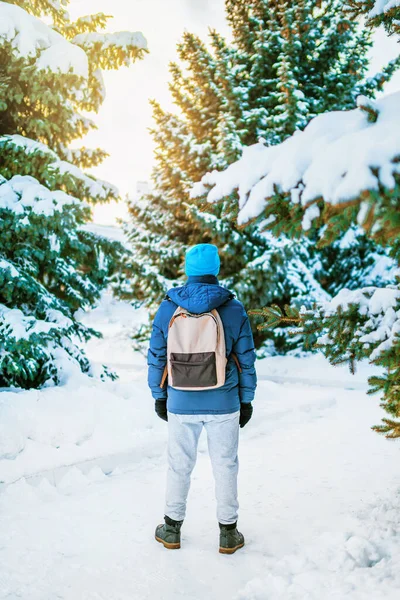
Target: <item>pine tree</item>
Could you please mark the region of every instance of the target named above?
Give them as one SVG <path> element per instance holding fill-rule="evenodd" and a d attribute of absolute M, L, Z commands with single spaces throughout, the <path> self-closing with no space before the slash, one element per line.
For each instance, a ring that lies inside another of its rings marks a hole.
<path fill-rule="evenodd" d="M 400 36 L 400 7 L 398 3 L 390 0 L 346 0 L 344 7 L 347 13 L 351 15 L 353 18 L 362 15 L 366 15 L 367 19 L 367 25 L 370 27 L 376 27 L 383 25 L 386 31 L 390 35 L 396 34 Z"/>
<path fill-rule="evenodd" d="M 183 256 L 187 246 L 201 242 L 215 243 L 220 249 L 222 258 L 221 281 L 235 290 L 250 310 L 260 304 L 297 302 L 321 298 L 325 293 L 318 280 L 321 264 L 320 253 L 304 241 L 292 241 L 284 236 L 278 240 L 264 235 L 257 224 L 243 230 L 236 225 L 237 208 L 233 197 L 228 199 L 214 207 L 190 197 L 189 190 L 208 171 L 224 169 L 241 155 L 244 145 L 255 143 L 261 136 L 269 144 L 277 144 L 302 127 L 315 115 L 330 109 L 350 108 L 359 92 L 375 93 L 391 75 L 392 67 L 383 70 L 379 78 L 366 82 L 367 54 L 371 44 L 369 36 L 342 14 L 339 2 L 308 0 L 293 3 L 286 0 L 226 0 L 226 15 L 232 30 L 233 43 L 229 43 L 215 31 L 210 31 L 209 46 L 193 34 L 185 33 L 178 47 L 179 64 L 172 63 L 170 90 L 179 113 L 169 113 L 154 101 L 154 127 L 152 132 L 156 147 L 152 194 L 129 206 L 130 221 L 125 228 L 134 250 L 125 260 L 115 284 L 119 296 L 143 302 L 153 312 L 169 286 L 183 280 Z M 266 338 L 273 337 L 278 351 L 290 347 L 288 336 L 264 331 L 260 333 L 255 329 L 256 345 L 260 347 Z M 148 331 L 144 327 L 137 338 L 145 339 Z M 338 258 L 341 250 L 338 246 L 334 259 Z"/>
<path fill-rule="evenodd" d="M 92 367 L 76 340 L 85 341 L 97 333 L 78 322 L 74 316 L 75 310 L 92 306 L 109 280 L 123 247 L 88 231 L 86 224 L 91 218 L 91 205 L 119 198 L 115 186 L 95 178 L 81 170 L 100 164 L 106 154 L 100 149 L 70 149 L 70 144 L 96 126 L 86 112 L 96 112 L 104 99 L 101 70 L 118 67 L 143 56 L 146 40 L 139 34 L 103 34 L 97 30 L 104 28 L 109 17 L 99 14 L 71 21 L 67 12 L 68 1 L 0 2 L 0 22 L 6 22 L 7 28 L 0 39 L 0 386 L 38 387 L 46 382 L 61 383 L 73 368 L 92 374 Z"/>
<path fill-rule="evenodd" d="M 260 325 L 261 329 L 290 326 L 294 334 L 302 337 L 308 345 L 321 349 L 332 364 L 348 363 L 353 373 L 359 360 L 366 360 L 383 368 L 383 375 L 369 377 L 369 393 L 380 393 L 382 406 L 389 416 L 373 429 L 392 438 L 400 438 L 400 145 L 398 135 L 400 127 L 400 91 L 375 101 L 362 97 L 358 98 L 358 109 L 324 114 L 316 117 L 302 133 L 271 149 L 260 144 L 247 149 L 242 158 L 225 172 L 207 174 L 196 188 L 196 194 L 208 193 L 209 200 L 222 200 L 236 188 L 240 189 L 241 198 L 240 223 L 250 222 L 254 227 L 254 219 L 259 218 L 266 229 L 273 233 L 314 239 L 329 252 L 336 240 L 363 236 L 378 245 L 380 259 L 377 263 L 381 270 L 376 284 L 355 278 L 351 266 L 357 256 L 349 254 L 345 263 L 335 265 L 344 282 L 340 289 L 332 289 L 336 294 L 331 300 L 306 307 L 272 305 L 253 311 L 265 321 Z M 287 165 L 288 156 L 291 162 L 285 173 L 282 167 Z"/>

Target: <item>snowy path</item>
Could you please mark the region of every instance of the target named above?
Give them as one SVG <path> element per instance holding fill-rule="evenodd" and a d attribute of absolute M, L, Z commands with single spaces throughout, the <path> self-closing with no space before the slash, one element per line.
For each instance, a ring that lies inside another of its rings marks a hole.
<path fill-rule="evenodd" d="M 246 550 L 230 558 L 218 555 L 212 478 L 204 437 L 194 475 L 187 519 L 183 533 L 183 549 L 179 552 L 168 552 L 152 540 L 153 529 L 162 514 L 165 472 L 164 457 L 143 458 L 125 469 L 114 471 L 108 478 L 96 467 L 86 476 L 72 468 L 55 488 L 45 480 L 36 488 L 23 481 L 9 487 L 0 499 L 1 528 L 0 559 L 1 568 L 0 597 L 9 599 L 50 600 L 61 598 L 68 600 L 113 600 L 167 598 L 203 599 L 234 598 L 250 579 L 266 576 L 267 560 L 272 564 L 292 554 L 302 556 L 302 547 L 314 543 L 324 532 L 331 532 L 333 542 L 327 556 L 340 552 L 345 541 L 340 534 L 360 529 L 356 513 L 375 501 L 377 492 L 384 493 L 397 481 L 397 447 L 367 431 L 377 414 L 375 402 L 358 392 L 315 389 L 263 382 L 261 386 L 256 416 L 241 438 L 241 527 L 248 539 Z M 166 444 L 165 430 L 155 444 Z M 271 596 L 245 596 L 265 599 Z"/>
<path fill-rule="evenodd" d="M 83 471 L 74 467 L 60 471 L 58 477 L 24 479 L 6 487 L 0 498 L 0 600 L 176 600 L 234 600 L 393 600 L 398 599 L 400 542 L 396 533 L 400 505 L 397 444 L 388 442 L 371 431 L 370 426 L 379 421 L 381 414 L 375 398 L 367 397 L 363 390 L 276 383 L 265 380 L 264 365 L 252 422 L 241 432 L 240 463 L 240 527 L 247 539 L 246 548 L 230 557 L 219 555 L 212 475 L 203 435 L 198 460 L 194 473 L 181 551 L 169 552 L 153 540 L 154 527 L 162 518 L 165 476 L 166 426 L 152 414 L 152 403 L 146 391 L 142 361 L 136 357 L 129 376 L 124 369 L 118 385 L 134 408 L 126 418 L 135 423 L 137 433 L 129 454 L 114 454 L 127 458 L 104 469 L 88 465 Z M 116 363 L 133 360 L 125 348 L 112 354 Z M 286 365 L 295 374 L 295 360 L 281 362 Z M 115 421 L 115 436 L 123 433 Z M 92 353 L 103 351 L 97 345 Z"/>

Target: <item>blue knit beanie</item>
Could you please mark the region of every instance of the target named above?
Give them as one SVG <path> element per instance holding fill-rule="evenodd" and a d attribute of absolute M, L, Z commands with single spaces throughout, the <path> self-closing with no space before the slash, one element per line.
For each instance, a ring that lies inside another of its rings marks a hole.
<path fill-rule="evenodd" d="M 215 245 L 209 244 L 198 244 L 189 249 L 186 253 L 185 262 L 185 272 L 187 276 L 218 275 L 220 268 L 220 259 L 218 253 L 218 249 Z"/>

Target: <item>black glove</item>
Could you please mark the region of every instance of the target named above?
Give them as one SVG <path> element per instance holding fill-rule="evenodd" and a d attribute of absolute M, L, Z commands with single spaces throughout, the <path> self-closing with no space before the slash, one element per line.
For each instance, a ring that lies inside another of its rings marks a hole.
<path fill-rule="evenodd" d="M 246 403 L 241 403 L 240 410 L 240 416 L 239 423 L 241 428 L 242 428 L 248 423 L 252 416 L 253 411 L 253 407 L 250 401 Z"/>
<path fill-rule="evenodd" d="M 165 400 L 156 400 L 155 403 L 155 410 L 157 414 L 162 420 L 167 421 L 168 421 L 167 406 L 167 401 Z"/>

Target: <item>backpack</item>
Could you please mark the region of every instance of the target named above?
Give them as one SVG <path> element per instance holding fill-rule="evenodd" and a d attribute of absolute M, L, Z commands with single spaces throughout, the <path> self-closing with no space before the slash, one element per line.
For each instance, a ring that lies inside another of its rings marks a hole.
<path fill-rule="evenodd" d="M 170 320 L 167 341 L 167 361 L 160 387 L 163 387 L 168 375 L 169 385 L 176 389 L 183 390 L 205 390 L 218 388 L 224 385 L 225 381 L 227 359 L 223 324 L 219 314 L 216 309 L 200 314 L 194 314 L 178 306 Z"/>

